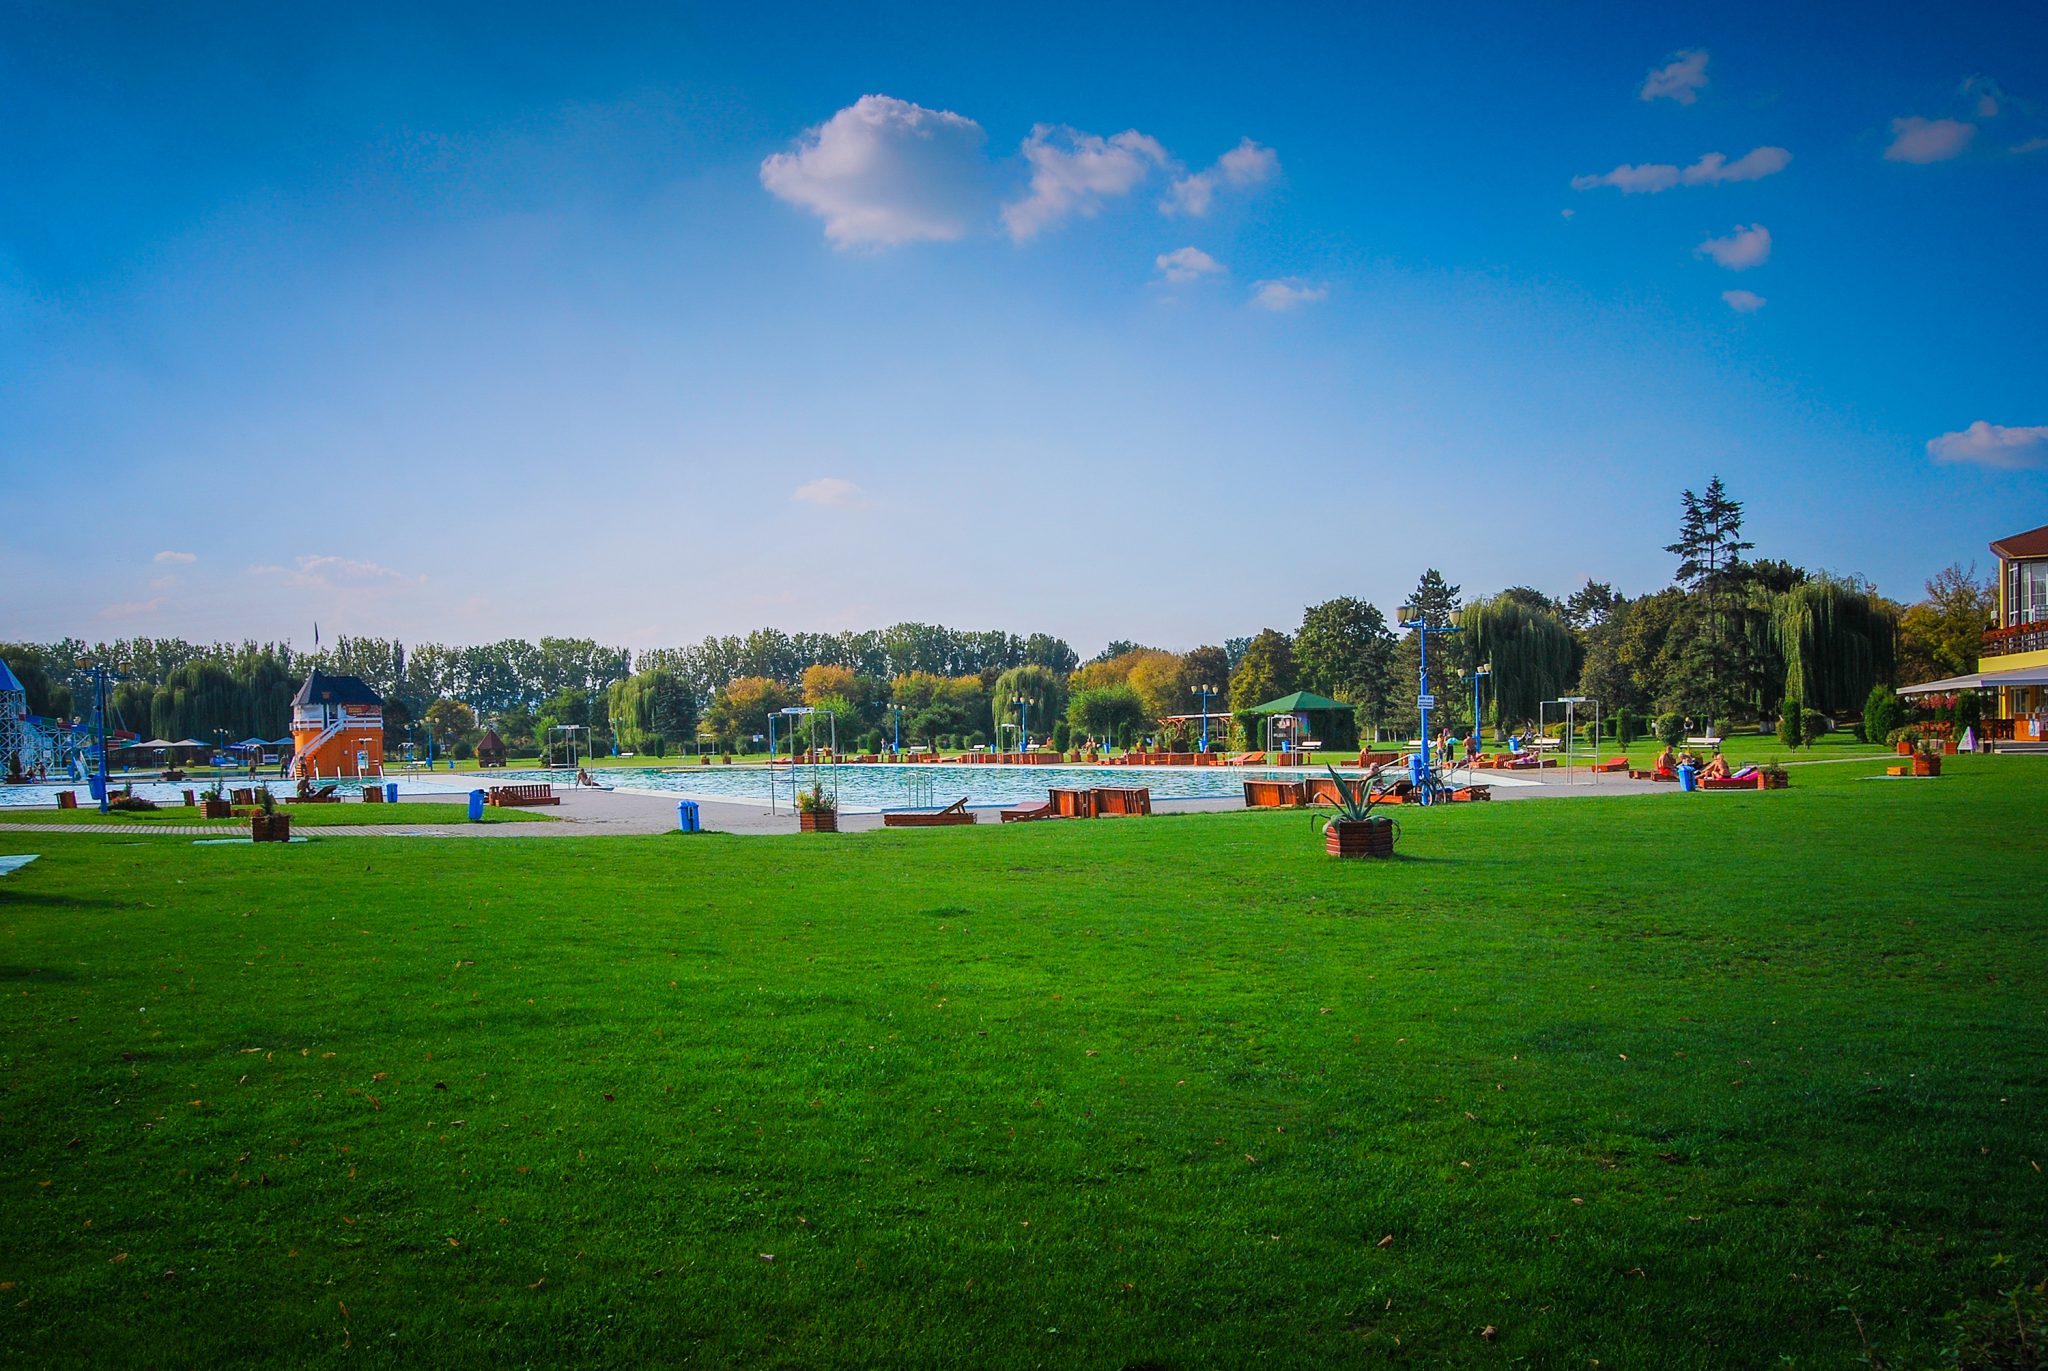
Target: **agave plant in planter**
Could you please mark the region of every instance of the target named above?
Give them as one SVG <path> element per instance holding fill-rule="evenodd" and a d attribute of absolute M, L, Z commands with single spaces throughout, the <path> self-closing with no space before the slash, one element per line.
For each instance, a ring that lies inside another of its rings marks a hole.
<path fill-rule="evenodd" d="M 837 832 L 837 812 L 835 799 L 824 794 L 821 785 L 814 784 L 811 790 L 798 796 L 798 812 L 800 832 Z"/>
<path fill-rule="evenodd" d="M 289 842 L 291 816 L 278 808 L 275 796 L 268 786 L 256 789 L 256 808 L 250 818 L 252 842 Z"/>
<path fill-rule="evenodd" d="M 1334 802 L 1337 813 L 1323 825 L 1327 853 L 1340 858 L 1371 857 L 1387 858 L 1393 855 L 1398 826 L 1392 819 L 1371 813 L 1377 802 L 1372 786 L 1385 768 L 1376 769 L 1358 782 L 1347 781 L 1332 767 L 1326 767 L 1334 784 Z"/>
<path fill-rule="evenodd" d="M 217 778 L 212 786 L 202 793 L 201 800 L 202 819 L 220 819 L 231 818 L 233 813 L 229 798 L 221 781 Z"/>

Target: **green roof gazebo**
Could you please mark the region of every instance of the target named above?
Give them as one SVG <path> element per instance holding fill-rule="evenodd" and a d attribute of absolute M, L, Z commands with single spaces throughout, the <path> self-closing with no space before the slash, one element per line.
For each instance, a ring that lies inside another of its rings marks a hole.
<path fill-rule="evenodd" d="M 1249 709 L 1248 713 L 1268 717 L 1266 752 L 1274 751 L 1272 720 L 1282 716 L 1298 721 L 1284 729 L 1282 751 L 1293 750 L 1297 739 L 1307 735 L 1310 724 L 1308 716 L 1312 714 L 1351 714 L 1355 707 L 1311 691 L 1299 690 Z"/>

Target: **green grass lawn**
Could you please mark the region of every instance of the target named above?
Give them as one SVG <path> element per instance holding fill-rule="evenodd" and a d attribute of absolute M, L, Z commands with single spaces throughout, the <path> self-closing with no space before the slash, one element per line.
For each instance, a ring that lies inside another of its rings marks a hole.
<path fill-rule="evenodd" d="M 402 801 L 396 804 L 333 803 L 317 804 L 282 803 L 280 809 L 291 816 L 294 829 L 317 827 L 348 827 L 370 825 L 467 823 L 467 802 Z M 197 807 L 171 806 L 151 811 L 112 811 L 104 816 L 89 801 L 81 800 L 81 808 L 70 810 L 15 807 L 0 808 L 0 823 L 9 822 L 77 824 L 83 826 L 112 825 L 208 826 L 247 831 L 247 817 L 218 820 L 203 820 Z M 529 822 L 553 817 L 535 810 L 486 806 L 482 823 Z"/>
<path fill-rule="evenodd" d="M 7 1365 L 1236 1367 L 1251 1366 L 1857 1367 L 1941 1365 L 1949 1312 L 2048 1274 L 2048 910 L 2037 871 L 2048 764 L 2017 758 L 1957 761 L 1939 781 L 1864 780 L 1878 765 L 1805 768 L 1788 791 L 1500 803 L 1404 812 L 1399 861 L 1334 863 L 1306 814 L 1252 813 L 797 838 L 661 837 L 223 847 L 69 834 L 0 835 L 0 851 L 43 854 L 0 882 L 0 1359 Z"/>

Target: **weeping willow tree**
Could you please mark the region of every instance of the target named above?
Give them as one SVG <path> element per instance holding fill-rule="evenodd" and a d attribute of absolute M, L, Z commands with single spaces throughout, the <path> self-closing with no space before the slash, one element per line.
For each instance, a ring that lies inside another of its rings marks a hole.
<path fill-rule="evenodd" d="M 1458 616 L 1464 641 L 1458 647 L 1467 662 L 1491 663 L 1492 673 L 1487 683 L 1490 700 L 1489 716 L 1496 727 L 1538 718 L 1540 702 L 1559 698 L 1576 680 L 1580 665 L 1580 648 L 1574 635 L 1560 619 L 1543 609 L 1505 594 L 1467 605 Z"/>
<path fill-rule="evenodd" d="M 1833 579 L 1817 579 L 1797 586 L 1776 597 L 1772 619 L 1778 650 L 1785 664 L 1783 699 L 1802 698 L 1807 708 L 1838 716 L 1859 713 L 1873 685 L 1890 683 L 1895 676 L 1898 621 L 1895 609 L 1867 592 Z"/>

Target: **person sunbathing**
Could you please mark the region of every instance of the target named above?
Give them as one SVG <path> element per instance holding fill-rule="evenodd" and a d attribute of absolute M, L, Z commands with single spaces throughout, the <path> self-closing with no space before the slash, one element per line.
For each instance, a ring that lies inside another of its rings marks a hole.
<path fill-rule="evenodd" d="M 1672 747 L 1667 744 L 1655 760 L 1653 767 L 1653 776 L 1669 779 L 1676 779 L 1678 762 Z"/>
<path fill-rule="evenodd" d="M 1712 757 L 1706 764 L 1700 775 L 1708 779 L 1726 779 L 1731 777 L 1732 770 L 1720 750 L 1716 749 Z"/>
<path fill-rule="evenodd" d="M 576 778 L 576 785 L 587 787 L 597 787 L 598 784 L 586 769 L 579 767 Z"/>

